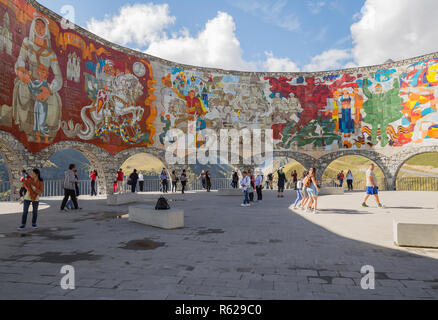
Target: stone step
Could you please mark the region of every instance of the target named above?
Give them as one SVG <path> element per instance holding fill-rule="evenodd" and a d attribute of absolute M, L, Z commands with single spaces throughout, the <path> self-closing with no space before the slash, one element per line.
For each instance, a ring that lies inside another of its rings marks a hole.
<path fill-rule="evenodd" d="M 394 232 L 394 242 L 397 246 L 404 247 L 436 248 L 438 248 L 438 224 L 431 224 L 411 223 L 401 222 L 394 220 L 393 224 Z"/>
<path fill-rule="evenodd" d="M 146 225 L 168 230 L 175 229 L 184 228 L 184 210 L 178 209 L 173 208 L 169 210 L 155 210 L 155 207 L 150 205 L 134 205 L 129 207 L 129 221 Z"/>

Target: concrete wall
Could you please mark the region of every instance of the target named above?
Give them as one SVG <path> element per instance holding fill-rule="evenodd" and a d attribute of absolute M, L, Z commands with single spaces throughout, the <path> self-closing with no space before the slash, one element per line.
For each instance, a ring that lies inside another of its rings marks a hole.
<path fill-rule="evenodd" d="M 83 152 L 94 166 L 104 172 L 104 184 L 108 187 L 117 167 L 130 156 L 138 152 L 148 152 L 158 157 L 166 164 L 163 145 L 168 128 L 179 128 L 187 132 L 188 121 L 198 121 L 197 139 L 201 146 L 203 142 L 203 129 L 272 129 L 274 133 L 275 155 L 293 157 L 307 167 L 317 165 L 321 174 L 330 162 L 341 156 L 352 154 L 362 155 L 376 162 L 385 172 L 388 186 L 394 186 L 396 176 L 403 162 L 417 153 L 437 151 L 438 143 L 438 114 L 436 104 L 438 84 L 438 53 L 385 65 L 317 73 L 264 73 L 228 71 L 183 65 L 150 56 L 112 44 L 76 26 L 69 29 L 62 28 L 60 17 L 34 1 L 18 1 L 0 0 L 0 152 L 4 157 L 14 182 L 21 167 L 40 165 L 55 151 L 64 148 L 73 148 Z M 38 43 L 37 32 L 45 39 Z"/>

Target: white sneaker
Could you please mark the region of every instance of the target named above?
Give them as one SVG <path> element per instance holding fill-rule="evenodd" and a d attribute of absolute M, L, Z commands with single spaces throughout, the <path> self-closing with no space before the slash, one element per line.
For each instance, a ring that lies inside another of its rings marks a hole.
<path fill-rule="evenodd" d="M 251 205 L 250 204 L 246 204 L 246 207 L 250 207 Z"/>
<path fill-rule="evenodd" d="M 306 212 L 307 213 L 311 213 L 312 211 L 310 208 L 306 209 L 305 213 Z"/>
<path fill-rule="evenodd" d="M 313 212 L 313 214 L 318 214 L 318 210 L 314 209 Z"/>
<path fill-rule="evenodd" d="M 241 204 L 241 207 L 246 207 L 246 204 Z"/>

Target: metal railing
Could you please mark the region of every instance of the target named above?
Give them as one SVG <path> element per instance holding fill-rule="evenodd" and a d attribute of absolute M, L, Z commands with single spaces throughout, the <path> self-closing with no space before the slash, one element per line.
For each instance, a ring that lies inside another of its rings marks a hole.
<path fill-rule="evenodd" d="M 353 190 L 366 190 L 366 188 L 367 182 L 365 178 L 361 179 L 354 179 L 353 182 Z M 335 179 L 324 179 L 323 178 L 321 187 L 336 187 L 340 188 L 340 184 L 339 180 Z M 377 185 L 381 191 L 387 190 L 386 182 L 384 178 L 377 178 Z M 342 188 L 346 190 L 348 190 L 348 184 L 346 179 L 345 181 L 344 179 Z"/>
<path fill-rule="evenodd" d="M 399 191 L 438 191 L 438 178 L 434 177 L 405 177 L 397 179 L 396 184 L 396 189 Z"/>

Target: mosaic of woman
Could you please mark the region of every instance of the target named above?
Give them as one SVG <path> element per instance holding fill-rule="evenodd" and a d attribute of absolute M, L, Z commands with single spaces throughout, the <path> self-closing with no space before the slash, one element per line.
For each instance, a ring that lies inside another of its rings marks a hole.
<path fill-rule="evenodd" d="M 58 91 L 62 88 L 63 82 L 61 71 L 58 63 L 57 56 L 51 48 L 51 41 L 49 27 L 49 21 L 43 17 L 36 15 L 31 24 L 29 35 L 23 41 L 18 59 L 15 65 L 15 72 L 17 76 L 14 86 L 13 95 L 13 115 L 14 123 L 19 126 L 19 129 L 25 133 L 29 142 L 39 142 L 49 143 L 54 139 L 59 129 L 61 116 L 62 103 Z M 50 77 L 50 69 L 53 74 L 53 79 L 50 83 L 46 80 L 42 85 L 38 85 L 42 79 L 40 74 L 43 69 Z M 34 113 L 35 109 L 46 111 L 44 115 L 40 112 Z M 39 140 L 42 132 L 45 137 L 44 141 Z M 35 120 L 35 116 L 40 117 Z"/>

